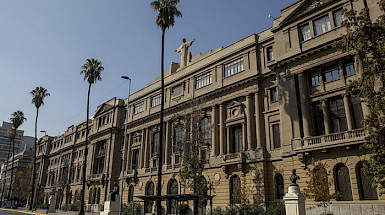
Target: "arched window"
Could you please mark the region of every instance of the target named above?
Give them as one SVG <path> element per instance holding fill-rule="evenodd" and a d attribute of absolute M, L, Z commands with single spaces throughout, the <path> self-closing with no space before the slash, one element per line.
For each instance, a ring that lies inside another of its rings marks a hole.
<path fill-rule="evenodd" d="M 230 178 L 230 204 L 240 204 L 241 202 L 241 197 L 242 193 L 241 188 L 241 183 L 240 178 L 236 175 L 235 175 Z"/>
<path fill-rule="evenodd" d="M 152 213 L 153 211 L 153 206 L 154 202 L 152 201 L 146 200 L 145 203 L 145 213 Z M 154 184 L 153 182 L 149 182 L 146 189 L 146 195 L 154 195 Z"/>
<path fill-rule="evenodd" d="M 93 190 L 92 200 L 92 204 L 95 204 L 96 200 L 96 196 L 97 190 L 95 187 Z"/>
<path fill-rule="evenodd" d="M 279 199 L 283 199 L 284 193 L 284 184 L 283 177 L 279 172 L 275 177 L 275 182 L 276 194 L 276 198 Z"/>
<path fill-rule="evenodd" d="M 132 202 L 133 200 L 134 191 L 134 187 L 132 184 L 129 188 L 128 193 L 128 203 Z"/>
<path fill-rule="evenodd" d="M 376 200 L 378 199 L 378 195 L 376 190 L 372 185 L 372 179 L 363 172 L 363 164 L 360 162 L 357 166 L 357 171 L 356 169 L 357 175 L 357 180 L 359 188 L 360 198 L 362 200 Z"/>
<path fill-rule="evenodd" d="M 168 193 L 170 195 L 177 195 L 178 193 L 178 182 L 174 179 L 173 178 L 169 184 Z M 173 200 L 168 201 L 168 213 L 171 214 L 177 214 L 177 200 L 175 199 L 171 199 Z"/>
<path fill-rule="evenodd" d="M 334 173 L 335 179 L 335 184 L 337 193 L 338 191 L 339 196 L 338 200 L 345 201 L 351 201 L 353 200 L 351 187 L 349 171 L 347 167 L 343 164 L 339 164 L 335 169 Z"/>
<path fill-rule="evenodd" d="M 88 203 L 91 204 L 92 204 L 92 197 L 93 191 L 92 187 L 89 191 L 89 196 Z"/>

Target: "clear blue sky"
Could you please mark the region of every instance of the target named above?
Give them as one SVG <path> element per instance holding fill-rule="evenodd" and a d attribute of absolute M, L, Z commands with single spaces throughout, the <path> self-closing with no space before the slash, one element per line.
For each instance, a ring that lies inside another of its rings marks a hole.
<path fill-rule="evenodd" d="M 86 116 L 87 84 L 80 75 L 80 68 L 87 58 L 98 58 L 106 69 L 102 74 L 102 81 L 92 85 L 90 116 L 94 113 L 97 106 L 113 97 L 127 98 L 127 82 L 121 79 L 122 74 L 132 78 L 132 92 L 138 91 L 160 74 L 161 32 L 155 23 L 156 13 L 149 5 L 152 0 L 41 0 L 37 1 L 25 0 L 8 0 L 1 3 L 0 16 L 0 121 L 8 121 L 13 111 L 22 110 L 28 120 L 20 127 L 28 136 L 34 136 L 34 125 L 36 110 L 31 101 L 30 91 L 39 85 L 47 88 L 51 96 L 46 98 L 45 105 L 40 108 L 38 130 L 46 130 L 49 135 L 63 134 L 69 125 L 80 123 Z M 275 17 L 280 16 L 280 10 L 296 0 L 181 0 L 178 8 L 183 14 L 183 18 L 177 18 L 175 26 L 166 32 L 165 49 L 165 68 L 168 68 L 170 61 L 180 62 L 180 55 L 172 51 L 180 46 L 183 36 L 188 40 L 197 39 L 190 49 L 193 55 L 223 46 L 227 46 L 245 37 L 269 28 L 272 24 L 272 19 L 268 18 L 269 13 Z"/>

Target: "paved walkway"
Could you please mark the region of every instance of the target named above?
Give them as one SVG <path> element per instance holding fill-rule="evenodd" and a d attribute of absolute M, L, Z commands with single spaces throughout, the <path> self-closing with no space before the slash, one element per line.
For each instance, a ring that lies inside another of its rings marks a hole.
<path fill-rule="evenodd" d="M 19 209 L 8 209 L 0 208 L 1 211 L 11 211 L 20 212 L 25 214 L 42 215 L 46 215 L 46 210 L 44 209 L 39 209 L 36 211 L 34 211 L 32 212 L 28 210 L 23 208 Z M 48 214 L 61 215 L 76 215 L 79 213 L 75 211 L 68 211 L 56 210 L 56 213 L 50 213 Z M 92 213 L 88 212 L 84 214 L 87 215 L 97 215 L 100 213 Z"/>

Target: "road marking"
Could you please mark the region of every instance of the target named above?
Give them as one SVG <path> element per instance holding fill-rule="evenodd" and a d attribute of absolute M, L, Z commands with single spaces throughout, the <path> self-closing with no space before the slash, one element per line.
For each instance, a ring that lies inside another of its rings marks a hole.
<path fill-rule="evenodd" d="M 44 215 L 45 214 L 31 212 L 16 210 L 12 209 L 8 209 L 0 208 L 0 210 L 11 211 L 23 213 L 28 214 L 40 215 Z"/>

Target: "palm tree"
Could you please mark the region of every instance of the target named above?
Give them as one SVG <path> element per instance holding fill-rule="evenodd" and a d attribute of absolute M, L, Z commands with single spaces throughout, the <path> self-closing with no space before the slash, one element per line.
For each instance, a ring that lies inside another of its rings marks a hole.
<path fill-rule="evenodd" d="M 8 199 L 10 199 L 10 196 L 12 188 L 13 174 L 13 170 L 14 156 L 15 158 L 14 151 L 14 140 L 16 136 L 17 132 L 17 130 L 23 123 L 26 119 L 24 116 L 24 113 L 21 111 L 19 110 L 13 113 L 12 112 L 12 117 L 10 118 L 13 126 L 13 134 L 11 134 L 12 136 L 12 158 L 11 173 L 10 184 L 8 194 Z"/>
<path fill-rule="evenodd" d="M 161 173 L 162 168 L 163 152 L 162 154 L 163 142 L 163 136 L 164 106 L 164 44 L 165 30 L 175 25 L 175 17 L 181 17 L 182 13 L 175 7 L 179 2 L 179 0 L 158 0 L 150 3 L 151 7 L 159 13 L 156 19 L 156 24 L 161 28 L 162 32 L 162 39 L 161 62 L 161 103 L 160 126 L 160 142 L 159 147 L 158 170 L 158 182 L 162 181 L 161 180 L 162 172 Z M 161 202 L 159 198 L 157 201 L 157 209 L 158 215 L 162 214 L 161 213 Z M 157 194 L 160 198 L 161 194 L 161 183 L 157 183 Z"/>
<path fill-rule="evenodd" d="M 50 95 L 44 87 L 40 86 L 41 87 L 37 87 L 30 92 L 30 93 L 32 96 L 32 102 L 35 106 L 36 108 L 37 113 L 36 111 L 35 130 L 35 134 L 34 153 L 33 172 L 32 184 L 31 189 L 31 195 L 29 209 L 32 210 L 33 206 L 34 198 L 34 194 L 35 188 L 34 190 L 35 185 L 36 171 L 36 162 L 37 136 L 37 124 L 38 120 L 39 108 L 42 106 L 40 105 L 44 105 L 44 101 L 45 97 L 50 96 Z"/>
<path fill-rule="evenodd" d="M 101 73 L 104 69 L 101 62 L 96 59 L 91 58 L 93 59 L 87 59 L 85 64 L 80 68 L 82 69 L 80 73 L 80 74 L 84 74 L 84 80 L 87 80 L 89 84 L 87 102 L 87 108 L 86 129 L 86 133 L 85 148 L 83 165 L 82 178 L 81 202 L 80 208 L 79 215 L 84 215 L 84 203 L 86 176 L 86 167 L 88 151 L 87 145 L 88 141 L 89 130 L 88 130 L 89 108 L 89 102 L 91 86 L 93 84 L 98 80 L 101 80 Z"/>

